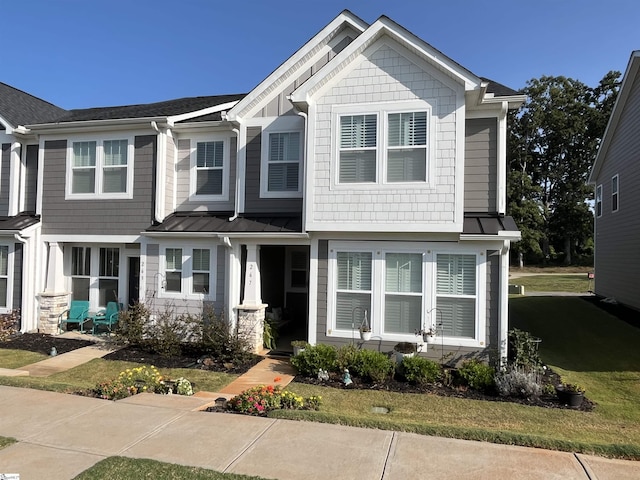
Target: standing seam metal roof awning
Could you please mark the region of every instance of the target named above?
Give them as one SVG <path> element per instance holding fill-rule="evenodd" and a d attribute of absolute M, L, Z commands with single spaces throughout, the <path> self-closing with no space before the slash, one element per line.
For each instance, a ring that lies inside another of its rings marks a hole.
<path fill-rule="evenodd" d="M 225 234 L 240 233 L 302 233 L 302 219 L 300 215 L 286 216 L 243 216 L 230 221 L 228 220 L 234 213 L 189 213 L 175 213 L 166 218 L 161 224 L 151 226 L 145 230 L 150 233 L 205 233 L 209 232 Z"/>
<path fill-rule="evenodd" d="M 513 218 L 509 216 L 502 216 L 486 214 L 465 214 L 462 235 L 498 235 L 502 232 L 518 232 L 519 230 Z"/>

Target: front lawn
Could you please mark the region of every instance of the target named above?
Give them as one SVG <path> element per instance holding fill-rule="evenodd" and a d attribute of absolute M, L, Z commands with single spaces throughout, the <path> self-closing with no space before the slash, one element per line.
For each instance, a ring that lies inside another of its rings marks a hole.
<path fill-rule="evenodd" d="M 40 353 L 23 350 L 0 348 L 0 368 L 14 369 L 35 363 L 48 358 L 48 356 Z"/>
<path fill-rule="evenodd" d="M 290 385 L 290 389 L 303 396 L 319 395 L 324 398 L 320 412 L 275 411 L 274 416 L 415 432 L 420 433 L 597 454 L 615 457 L 640 459 L 640 373 L 640 355 L 636 347 L 640 342 L 640 330 L 630 326 L 578 297 L 523 297 L 510 300 L 511 326 L 525 330 L 542 339 L 540 350 L 541 358 L 568 382 L 581 384 L 585 387 L 587 397 L 597 403 L 595 410 L 590 412 L 534 407 L 498 401 L 490 402 L 421 394 L 407 394 L 373 391 L 336 389 L 298 383 Z M 386 414 L 373 413 L 373 407 L 384 407 L 390 411 Z"/>
<path fill-rule="evenodd" d="M 540 292 L 565 292 L 586 294 L 590 289 L 593 290 L 593 284 L 588 279 L 586 274 L 582 275 L 543 275 L 524 276 L 514 278 L 510 278 L 509 283 L 512 285 L 521 285 L 525 287 L 525 293 L 529 291 Z"/>

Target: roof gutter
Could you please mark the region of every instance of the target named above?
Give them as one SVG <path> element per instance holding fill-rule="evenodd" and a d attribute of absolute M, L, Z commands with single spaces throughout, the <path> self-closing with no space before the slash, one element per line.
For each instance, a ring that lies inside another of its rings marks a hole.
<path fill-rule="evenodd" d="M 506 240 L 513 241 L 520 241 L 522 237 L 521 232 L 517 231 L 504 231 L 494 235 L 480 234 L 460 234 L 460 241 L 476 241 L 497 240 L 502 241 Z"/>
<path fill-rule="evenodd" d="M 139 124 L 146 127 L 152 122 L 157 122 L 167 123 L 167 117 L 138 117 L 134 118 L 107 119 L 99 120 L 76 121 L 26 125 L 31 131 L 37 131 L 40 133 L 46 133 L 50 131 L 54 131 L 66 129 L 79 128 L 96 128 L 121 127 L 124 125 L 131 126 L 129 125 Z"/>
<path fill-rule="evenodd" d="M 144 231 L 140 233 L 143 236 L 155 238 L 182 238 L 186 237 L 191 238 L 209 238 L 216 237 L 220 239 L 226 238 L 231 239 L 300 239 L 305 240 L 309 239 L 309 235 L 306 233 L 280 233 L 276 232 L 268 233 L 261 232 L 239 233 L 226 233 L 204 232 L 155 232 Z"/>

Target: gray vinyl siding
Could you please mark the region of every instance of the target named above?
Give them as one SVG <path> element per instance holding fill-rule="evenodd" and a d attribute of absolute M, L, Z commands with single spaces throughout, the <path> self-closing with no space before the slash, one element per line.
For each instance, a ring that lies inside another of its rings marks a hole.
<path fill-rule="evenodd" d="M 190 155 L 191 145 L 191 139 L 179 139 L 177 143 L 178 145 L 178 159 L 176 169 L 177 191 L 177 211 L 204 211 L 227 212 L 234 211 L 235 207 L 236 176 L 237 154 L 237 138 L 231 136 L 229 148 L 230 152 L 229 161 L 229 174 L 228 199 L 223 201 L 204 201 L 200 200 L 190 201 L 190 185 L 191 163 Z"/>
<path fill-rule="evenodd" d="M 42 215 L 43 219 L 42 234 L 49 234 L 122 235 L 133 234 L 137 235 L 151 224 L 154 213 L 153 198 L 156 149 L 156 135 L 136 136 L 134 140 L 135 151 L 134 158 L 134 183 L 132 199 L 88 200 L 65 200 L 66 162 L 67 140 L 45 141 L 43 198 Z"/>
<path fill-rule="evenodd" d="M 38 165 L 38 155 L 39 145 L 28 145 L 26 152 L 26 162 L 25 185 L 25 198 L 24 211 L 29 212 L 35 212 L 36 208 L 37 187 Z"/>
<path fill-rule="evenodd" d="M 7 216 L 9 209 L 10 168 L 11 144 L 2 144 L 2 149 L 0 169 L 0 216 Z"/>
<path fill-rule="evenodd" d="M 261 140 L 261 127 L 248 127 L 247 132 L 246 159 L 246 173 L 245 177 L 246 181 L 245 202 L 245 213 L 264 213 L 268 214 L 279 213 L 302 213 L 302 198 L 260 198 Z"/>
<path fill-rule="evenodd" d="M 175 142 L 173 137 L 167 136 L 166 157 L 165 190 L 164 207 L 166 216 L 174 212 L 174 202 L 175 192 L 174 185 L 176 168 L 175 159 Z"/>
<path fill-rule="evenodd" d="M 602 185 L 603 195 L 602 216 L 595 219 L 595 294 L 605 297 L 614 297 L 617 301 L 640 310 L 640 170 L 638 162 L 640 149 L 640 75 L 635 80 L 613 136 L 596 181 L 596 185 Z M 618 174 L 618 212 L 612 212 L 611 179 Z"/>
<path fill-rule="evenodd" d="M 12 303 L 13 309 L 22 309 L 22 287 L 23 265 L 23 243 L 15 243 L 14 248 L 14 261 L 13 284 L 13 294 Z"/>
<path fill-rule="evenodd" d="M 465 165 L 464 212 L 497 212 L 497 119 L 492 118 L 466 120 Z"/>
<path fill-rule="evenodd" d="M 317 275 L 318 285 L 316 308 L 317 312 L 316 343 L 331 345 L 338 347 L 351 343 L 351 339 L 332 337 L 326 335 L 328 316 L 327 308 L 328 300 L 328 240 L 320 240 L 318 247 L 318 271 Z M 487 257 L 486 282 L 486 309 L 487 347 L 498 347 L 498 327 L 497 323 L 499 303 L 499 262 L 496 257 Z M 451 356 L 450 363 L 454 363 L 466 358 L 474 357 L 487 359 L 487 350 L 465 347 L 457 347 L 449 348 L 446 344 L 444 355 Z M 364 342 L 363 348 L 369 348 L 384 352 L 391 351 L 397 342 L 393 341 L 376 341 Z M 436 360 L 440 360 L 443 354 L 441 347 L 434 345 L 429 347 L 428 351 L 421 355 Z M 359 344 L 359 333 L 355 339 Z"/>
<path fill-rule="evenodd" d="M 169 309 L 177 314 L 191 314 L 196 315 L 203 312 L 203 308 L 212 308 L 218 313 L 222 312 L 225 304 L 226 268 L 226 256 L 225 247 L 217 245 L 211 246 L 212 250 L 212 254 L 216 256 L 216 261 L 215 270 L 211 275 L 211 280 L 215 281 L 216 287 L 215 301 L 205 301 L 188 299 L 162 298 L 159 294 L 157 286 L 158 274 L 160 271 L 160 244 L 148 244 L 146 250 L 146 278 L 145 291 L 146 301 L 155 312 L 162 312 Z M 177 242 L 170 247 L 180 248 L 181 244 Z"/>

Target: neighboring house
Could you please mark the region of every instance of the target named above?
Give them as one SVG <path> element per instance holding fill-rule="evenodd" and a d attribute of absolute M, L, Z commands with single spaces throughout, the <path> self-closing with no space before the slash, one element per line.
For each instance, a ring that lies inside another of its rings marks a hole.
<path fill-rule="evenodd" d="M 37 137 L 23 126 L 38 121 L 51 121 L 64 115 L 66 111 L 40 99 L 0 82 L 0 298 L 0 313 L 6 313 L 16 309 L 21 311 L 21 331 L 36 330 L 38 317 L 36 295 L 39 291 L 36 287 L 37 276 L 42 274 L 39 243 L 40 223 L 36 210 L 39 147 Z"/>
<path fill-rule="evenodd" d="M 594 292 L 599 296 L 610 298 L 640 311 L 640 208 L 640 165 L 638 158 L 640 151 L 640 51 L 633 51 L 622 82 L 621 87 L 590 175 L 589 182 L 595 185 L 595 281 Z"/>
<path fill-rule="evenodd" d="M 88 298 L 95 309 L 114 299 L 126 305 L 140 299 L 158 309 L 197 312 L 208 304 L 221 311 L 242 331 L 259 330 L 267 308 L 311 343 L 343 344 L 354 341 L 365 314 L 374 338 L 364 346 L 389 350 L 399 341 L 417 341 L 415 331 L 437 326 L 437 343 L 458 356 L 484 354 L 491 348 L 506 355 L 508 312 L 508 263 L 510 243 L 521 238 L 512 218 L 505 216 L 507 110 L 518 107 L 525 99 L 512 90 L 475 75 L 383 15 L 371 25 L 345 10 L 248 94 L 178 100 L 153 104 L 71 111 L 52 122 L 34 122 L 24 127 L 39 139 L 40 179 L 36 214 L 41 215 L 42 258 L 46 258 L 46 283 L 40 284 L 51 302 L 40 306 L 41 328 L 67 298 Z"/>

